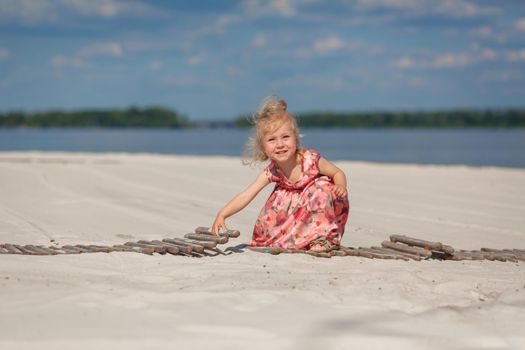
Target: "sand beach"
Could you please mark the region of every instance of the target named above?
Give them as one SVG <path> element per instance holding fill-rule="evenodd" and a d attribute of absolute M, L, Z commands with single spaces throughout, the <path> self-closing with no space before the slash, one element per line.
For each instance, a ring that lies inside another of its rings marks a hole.
<path fill-rule="evenodd" d="M 248 251 L 204 258 L 126 253 L 33 256 L 0 254 L 0 349 L 164 349 L 168 348 L 199 349 L 525 349 L 525 263 L 489 261 L 410 261 L 367 259 L 360 257 L 335 257 L 328 259 L 299 254 L 273 255 Z M 258 170 L 243 166 L 238 158 L 106 153 L 0 152 L 0 243 L 47 245 L 56 244 L 117 244 L 133 240 L 181 237 L 198 226 L 210 226 L 215 215 L 224 203 L 253 180 Z M 351 209 L 343 244 L 352 247 L 377 245 L 394 233 L 447 243 L 459 249 L 502 248 L 525 248 L 525 169 L 434 165 L 390 164 L 342 161 L 336 162 L 348 177 Z M 249 242 L 257 214 L 272 190 L 270 185 L 243 211 L 227 221 L 229 228 L 240 230 L 241 236 L 228 242 L 227 247 Z"/>

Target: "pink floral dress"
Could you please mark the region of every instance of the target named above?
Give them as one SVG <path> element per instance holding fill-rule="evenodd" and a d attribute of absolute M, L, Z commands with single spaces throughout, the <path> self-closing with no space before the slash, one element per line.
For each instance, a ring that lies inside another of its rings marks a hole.
<path fill-rule="evenodd" d="M 276 182 L 276 186 L 260 213 L 254 228 L 251 246 L 269 246 L 290 249 L 308 249 L 311 242 L 318 238 L 322 237 L 335 245 L 339 245 L 344 231 L 349 212 L 348 198 L 338 198 L 333 191 L 334 184 L 332 178 L 320 175 L 318 164 L 321 155 L 313 150 L 304 150 L 302 157 L 301 166 L 302 176 L 297 182 L 290 182 L 279 167 L 272 161 L 265 169 L 266 175 L 271 182 Z"/>

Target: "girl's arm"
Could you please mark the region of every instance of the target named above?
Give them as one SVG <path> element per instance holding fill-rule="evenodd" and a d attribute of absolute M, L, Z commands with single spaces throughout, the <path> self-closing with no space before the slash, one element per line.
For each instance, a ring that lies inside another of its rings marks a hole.
<path fill-rule="evenodd" d="M 225 225 L 225 219 L 229 217 L 238 212 L 247 206 L 264 187 L 270 183 L 264 171 L 262 171 L 258 176 L 254 182 L 250 185 L 243 191 L 236 196 L 221 209 L 217 215 L 214 222 L 212 226 L 212 234 L 217 235 L 220 228 L 228 229 Z"/>
<path fill-rule="evenodd" d="M 343 197 L 347 195 L 347 186 L 346 177 L 343 171 L 339 168 L 329 161 L 321 157 L 318 162 L 320 173 L 324 175 L 328 176 L 333 179 L 335 185 L 334 189 L 334 193 L 339 197 Z"/>

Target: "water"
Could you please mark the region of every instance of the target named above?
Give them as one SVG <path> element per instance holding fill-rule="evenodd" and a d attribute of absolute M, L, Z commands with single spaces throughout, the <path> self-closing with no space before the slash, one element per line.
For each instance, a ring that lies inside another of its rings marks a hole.
<path fill-rule="evenodd" d="M 525 129 L 520 129 L 303 129 L 303 146 L 317 150 L 329 160 L 352 160 L 428 164 L 462 164 L 474 166 L 493 166 L 525 168 Z M 193 129 L 189 130 L 151 129 L 0 129 L 0 151 L 25 151 L 30 150 L 49 151 L 98 152 L 141 152 L 167 154 L 239 156 L 249 135 L 249 130 L 225 129 Z"/>

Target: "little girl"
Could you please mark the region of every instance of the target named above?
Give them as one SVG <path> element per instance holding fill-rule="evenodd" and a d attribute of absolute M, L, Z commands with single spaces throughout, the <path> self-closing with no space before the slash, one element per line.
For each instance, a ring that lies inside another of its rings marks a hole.
<path fill-rule="evenodd" d="M 349 211 L 345 175 L 341 169 L 322 157 L 315 150 L 305 150 L 300 147 L 300 135 L 295 117 L 287 111 L 286 101 L 271 97 L 264 100 L 255 117 L 254 137 L 249 147 L 252 154 L 251 163 L 270 161 L 253 183 L 236 196 L 219 211 L 212 226 L 212 232 L 215 236 L 220 229 L 226 229 L 225 219 L 245 208 L 263 188 L 273 181 L 277 184 L 260 213 L 254 228 L 251 246 L 278 247 L 288 249 L 301 249 L 324 252 L 339 246 L 345 227 Z"/>

